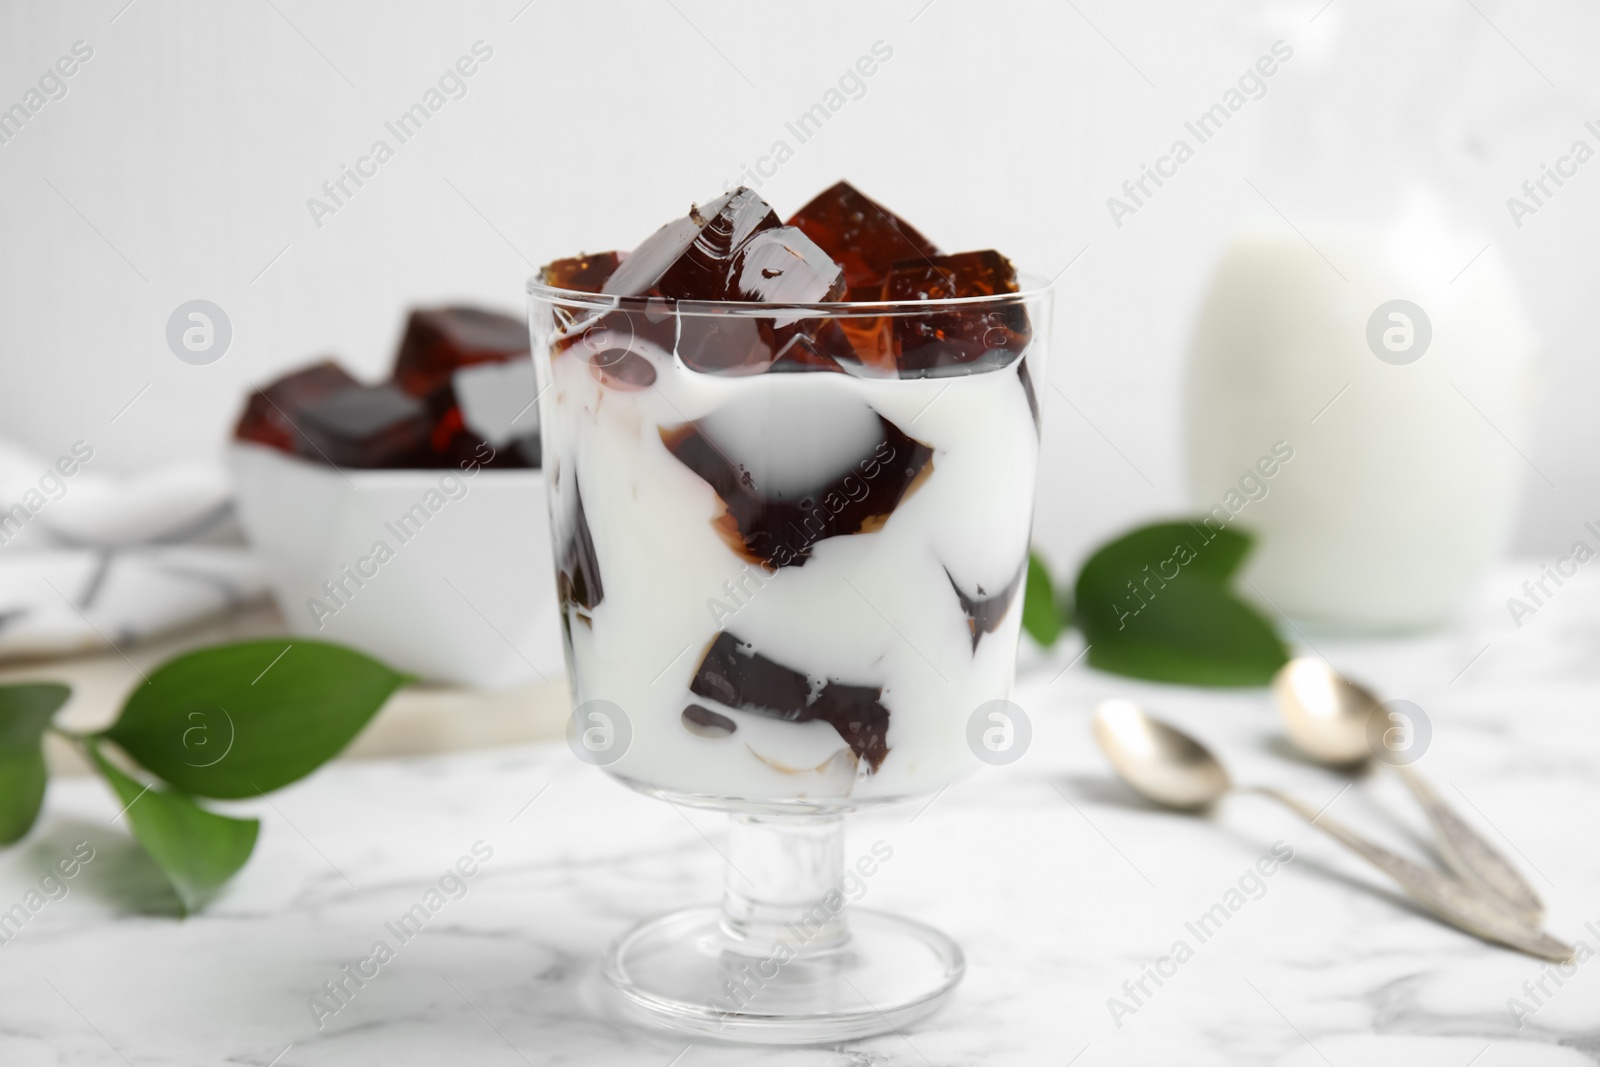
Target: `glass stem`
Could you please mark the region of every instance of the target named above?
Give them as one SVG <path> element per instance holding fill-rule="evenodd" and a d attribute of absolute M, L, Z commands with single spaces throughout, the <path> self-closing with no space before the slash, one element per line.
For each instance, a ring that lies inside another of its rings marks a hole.
<path fill-rule="evenodd" d="M 723 900 L 722 925 L 732 939 L 748 946 L 751 955 L 766 956 L 778 941 L 786 942 L 796 956 L 816 955 L 839 947 L 849 936 L 840 884 L 843 867 L 844 816 L 733 815 L 731 821 Z"/>

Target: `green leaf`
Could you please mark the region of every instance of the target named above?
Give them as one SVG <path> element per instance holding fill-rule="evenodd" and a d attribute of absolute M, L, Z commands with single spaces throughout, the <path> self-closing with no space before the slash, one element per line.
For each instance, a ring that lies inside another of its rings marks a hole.
<path fill-rule="evenodd" d="M 310 773 L 345 747 L 406 678 L 363 654 L 334 645 L 298 639 L 276 639 L 212 647 L 177 657 L 160 667 L 130 696 L 116 722 L 104 733 L 146 768 L 185 793 L 214 798 L 240 798 L 277 789 Z"/>
<path fill-rule="evenodd" d="M 1156 570 L 1183 545 L 1192 555 L 1190 562 L 1181 564 L 1181 572 L 1202 576 L 1214 582 L 1225 583 L 1231 579 L 1251 549 L 1252 538 L 1247 534 L 1227 529 L 1217 529 L 1194 522 L 1160 522 L 1137 528 L 1103 545 L 1093 553 L 1080 572 L 1079 585 L 1088 577 L 1093 581 L 1112 581 L 1126 594 L 1125 580 L 1146 577 L 1143 568 L 1147 565 Z"/>
<path fill-rule="evenodd" d="M 1089 663 L 1099 669 L 1157 681 L 1210 686 L 1265 686 L 1288 658 L 1288 651 L 1269 623 L 1258 612 L 1232 594 L 1228 583 L 1250 549 L 1250 536 L 1231 530 L 1215 530 L 1196 522 L 1167 522 L 1140 528 L 1099 548 L 1083 566 L 1075 586 L 1076 619 L 1090 645 Z"/>
<path fill-rule="evenodd" d="M 197 909 L 244 865 L 254 849 L 259 830 L 259 820 L 227 817 L 203 809 L 186 795 L 144 786 L 106 760 L 93 739 L 86 746 L 95 765 L 108 782 L 122 804 L 132 832 L 174 887 L 185 915 Z"/>
<path fill-rule="evenodd" d="M 1037 643 L 1046 648 L 1050 647 L 1056 642 L 1066 624 L 1055 596 L 1047 567 L 1038 553 L 1030 552 L 1026 579 L 1022 617 L 1023 628 Z"/>
<path fill-rule="evenodd" d="M 1128 620 L 1127 630 L 1091 636 L 1086 626 L 1086 636 L 1092 642 L 1087 661 L 1095 668 L 1132 677 L 1179 684 L 1226 687 L 1266 686 L 1288 657 L 1285 648 L 1269 624 L 1254 610 L 1217 587 L 1197 581 L 1173 583 L 1138 616 Z"/>
<path fill-rule="evenodd" d="M 71 694 L 70 687 L 53 683 L 0 686 L 0 844 L 9 845 L 21 839 L 37 820 L 46 788 L 47 772 L 42 749 L 42 736 L 53 715 Z"/>

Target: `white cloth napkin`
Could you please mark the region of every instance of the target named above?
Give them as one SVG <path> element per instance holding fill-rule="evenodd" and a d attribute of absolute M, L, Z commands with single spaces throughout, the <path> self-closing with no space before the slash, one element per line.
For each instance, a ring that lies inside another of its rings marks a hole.
<path fill-rule="evenodd" d="M 0 661 L 124 648 L 128 645 L 239 606 L 263 594 L 266 588 L 261 565 L 245 545 L 234 520 L 230 484 L 220 464 L 184 463 L 122 478 L 97 470 L 92 448 L 83 442 L 54 460 L 0 439 Z"/>

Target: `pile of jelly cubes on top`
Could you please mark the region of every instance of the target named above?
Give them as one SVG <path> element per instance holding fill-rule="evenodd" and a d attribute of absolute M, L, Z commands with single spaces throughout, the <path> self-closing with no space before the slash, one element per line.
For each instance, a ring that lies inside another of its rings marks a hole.
<path fill-rule="evenodd" d="M 630 253 L 610 252 L 557 260 L 543 267 L 540 278 L 548 287 L 641 300 L 595 316 L 559 314 L 557 351 L 577 347 L 609 386 L 638 389 L 654 384 L 655 370 L 633 339 L 646 339 L 698 371 L 727 374 L 793 371 L 840 371 L 861 376 L 916 378 L 968 374 L 1008 365 L 1023 352 L 1032 334 L 1022 299 L 910 313 L 899 310 L 839 317 L 733 316 L 710 313 L 664 314 L 667 301 L 729 301 L 798 304 L 927 301 L 1018 293 L 1017 272 L 1010 261 L 994 249 L 946 254 L 909 224 L 842 180 L 813 199 L 784 224 L 760 196 L 743 186 L 662 227 Z"/>
<path fill-rule="evenodd" d="M 269 446 L 310 461 L 351 468 L 539 467 L 540 460 L 535 383 L 526 321 L 470 306 L 414 310 L 409 317 L 390 381 L 364 385 L 336 363 L 327 359 L 293 372 L 252 394 L 234 430 L 237 439 Z"/>

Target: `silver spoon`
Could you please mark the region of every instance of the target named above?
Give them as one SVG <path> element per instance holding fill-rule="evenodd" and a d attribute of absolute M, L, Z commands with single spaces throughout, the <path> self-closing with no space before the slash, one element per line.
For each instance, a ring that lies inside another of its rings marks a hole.
<path fill-rule="evenodd" d="M 1236 787 L 1220 761 L 1196 739 L 1150 716 L 1131 701 L 1111 700 L 1098 705 L 1093 725 L 1095 739 L 1124 781 L 1141 794 L 1164 806 L 1185 810 L 1204 809 L 1231 791 L 1249 792 L 1275 799 L 1397 881 L 1411 896 L 1441 918 L 1474 935 L 1541 958 L 1565 962 L 1576 951 L 1502 906 L 1495 898 L 1484 897 L 1459 880 L 1421 866 L 1377 844 L 1285 793 L 1266 787 Z"/>
<path fill-rule="evenodd" d="M 1382 705 L 1373 693 L 1341 676 L 1326 661 L 1315 657 L 1300 657 L 1283 666 L 1273 680 L 1273 691 L 1293 743 L 1307 755 L 1326 765 L 1349 767 L 1369 761 L 1374 755 L 1370 731 Z M 1544 907 L 1536 891 L 1499 851 L 1451 809 L 1410 764 L 1393 761 L 1392 766 L 1423 809 L 1435 833 L 1440 853 L 1447 865 L 1469 885 L 1500 900 L 1536 927 L 1543 919 Z"/>

